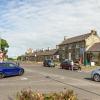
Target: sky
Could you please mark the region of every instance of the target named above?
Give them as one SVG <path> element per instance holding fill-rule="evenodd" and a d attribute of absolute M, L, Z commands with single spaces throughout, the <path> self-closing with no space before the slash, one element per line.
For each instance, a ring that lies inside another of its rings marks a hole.
<path fill-rule="evenodd" d="M 6 39 L 10 47 L 9 46 L 8 53 L 9 57 L 13 57 L 24 54 L 27 49 L 29 48 L 33 48 L 33 50 L 45 48 L 43 49 L 50 48 L 56 48 L 56 44 L 57 45 L 63 41 L 65 35 L 68 38 L 78 35 L 85 34 L 89 32 L 93 29 L 95 29 L 100 37 L 100 0 L 0 0 L 0 37 Z"/>

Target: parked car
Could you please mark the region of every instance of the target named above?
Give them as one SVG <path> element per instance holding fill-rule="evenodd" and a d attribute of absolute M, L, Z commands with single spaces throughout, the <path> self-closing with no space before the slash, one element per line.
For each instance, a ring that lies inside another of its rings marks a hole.
<path fill-rule="evenodd" d="M 53 60 L 49 59 L 45 59 L 43 63 L 43 66 L 46 67 L 55 67 L 55 62 L 54 64 Z"/>
<path fill-rule="evenodd" d="M 100 82 L 100 67 L 99 69 L 93 70 L 91 73 L 91 77 L 94 81 L 99 82 Z"/>
<path fill-rule="evenodd" d="M 79 64 L 73 63 L 73 61 L 71 60 L 64 60 L 62 63 L 61 61 L 60 68 L 65 69 L 66 69 L 72 70 L 73 67 L 73 70 L 78 70 L 80 69 L 81 71 L 81 68 Z"/>
<path fill-rule="evenodd" d="M 3 78 L 7 76 L 22 75 L 24 73 L 24 69 L 17 65 L 13 63 L 7 62 L 4 62 L 0 63 L 0 78 Z"/>

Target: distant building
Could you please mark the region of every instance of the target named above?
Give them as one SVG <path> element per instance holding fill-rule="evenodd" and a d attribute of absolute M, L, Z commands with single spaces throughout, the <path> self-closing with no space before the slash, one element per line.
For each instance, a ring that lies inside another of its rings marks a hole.
<path fill-rule="evenodd" d="M 50 50 L 49 48 L 48 50 L 40 51 L 38 51 L 36 55 L 37 61 L 43 61 L 45 59 L 51 59 L 57 61 L 59 61 L 59 58 L 58 49 L 52 49 Z"/>
<path fill-rule="evenodd" d="M 32 48 L 28 48 L 30 49 L 27 49 L 26 53 L 31 53 L 29 54 L 33 53 L 33 49 Z"/>
<path fill-rule="evenodd" d="M 31 52 L 26 52 L 24 56 L 23 54 L 20 58 L 20 60 L 25 61 L 35 61 L 40 62 L 44 60 L 45 59 L 51 59 L 57 61 L 59 61 L 59 58 L 58 49 L 53 49 L 49 50 L 51 49 L 43 50 L 44 49 L 36 51 L 29 53 Z"/>
<path fill-rule="evenodd" d="M 62 40 L 62 43 L 58 45 L 59 47 L 59 51 L 60 61 L 64 60 L 65 59 L 70 59 L 74 61 L 79 60 L 81 63 L 88 64 L 90 63 L 92 57 L 90 52 L 88 52 L 89 48 L 91 47 L 96 43 L 100 42 L 100 37 L 98 36 L 96 31 L 95 30 L 91 30 L 91 32 L 89 33 L 78 36 L 77 36 L 70 38 L 65 39 L 65 37 L 63 42 Z"/>

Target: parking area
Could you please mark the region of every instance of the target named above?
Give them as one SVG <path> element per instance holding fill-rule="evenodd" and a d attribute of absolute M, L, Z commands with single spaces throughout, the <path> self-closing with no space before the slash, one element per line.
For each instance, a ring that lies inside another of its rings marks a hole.
<path fill-rule="evenodd" d="M 41 63 L 39 64 L 24 64 L 20 65 L 25 69 L 25 71 L 24 75 L 20 76 L 8 77 L 0 80 L 0 99 L 3 100 L 14 100 L 16 93 L 24 89 L 33 89 L 33 91 L 48 92 L 53 92 L 58 91 L 56 92 L 62 91 L 66 91 L 64 90 L 71 89 L 75 91 L 75 92 L 78 96 L 79 100 L 100 100 L 100 83 L 98 82 L 93 82 L 90 78 L 90 73 L 82 72 L 72 71 L 61 69 L 59 69 L 59 67 L 54 68 L 44 67 L 43 67 Z"/>

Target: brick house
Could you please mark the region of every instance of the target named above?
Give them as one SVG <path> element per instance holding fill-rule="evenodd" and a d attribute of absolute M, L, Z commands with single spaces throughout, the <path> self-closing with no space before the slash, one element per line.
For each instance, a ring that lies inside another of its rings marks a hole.
<path fill-rule="evenodd" d="M 60 62 L 61 61 L 64 59 L 70 59 L 75 61 L 76 60 L 80 60 L 81 63 L 90 63 L 91 57 L 91 53 L 89 52 L 87 52 L 91 46 L 92 46 L 96 43 L 100 42 L 100 37 L 98 36 L 96 31 L 92 30 L 90 31 L 92 32 L 78 36 L 73 37 L 66 39 L 65 38 L 63 42 L 62 40 L 62 43 L 58 45 L 59 49 Z"/>

